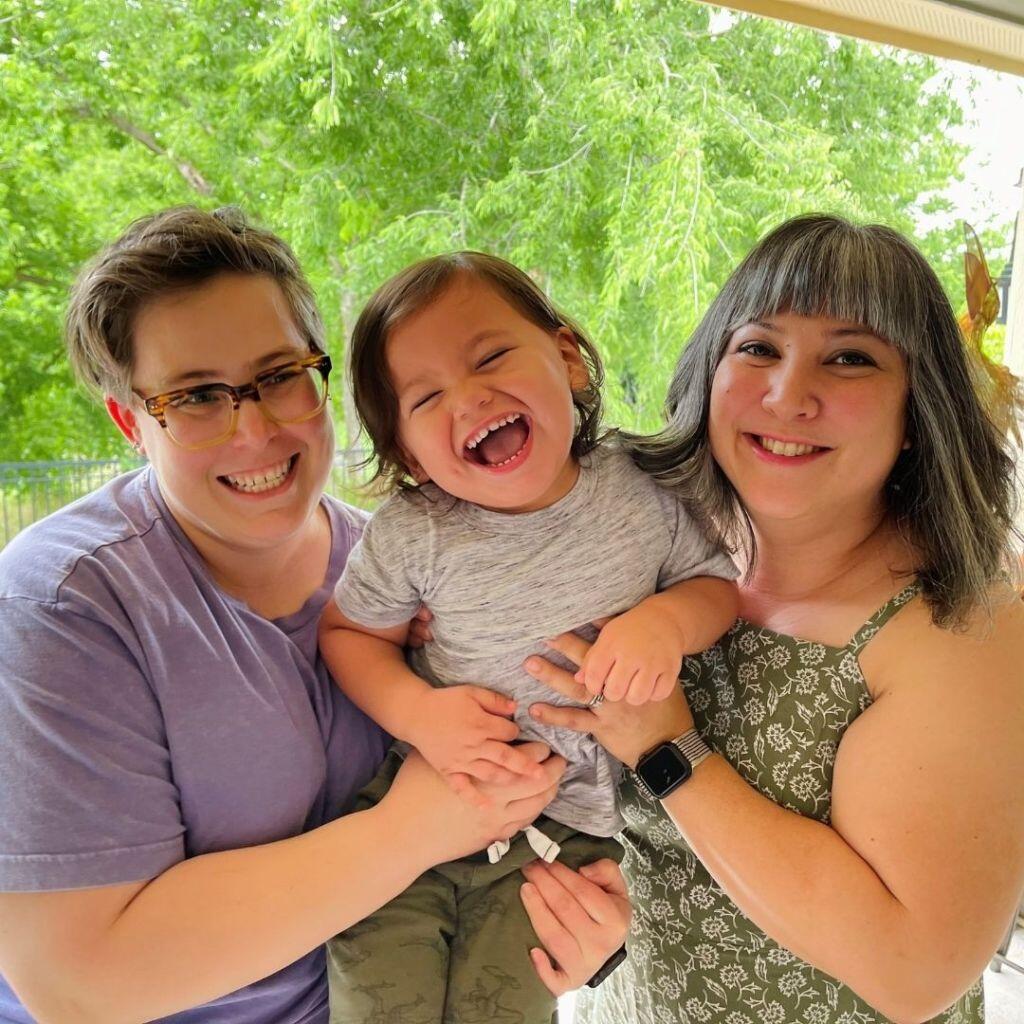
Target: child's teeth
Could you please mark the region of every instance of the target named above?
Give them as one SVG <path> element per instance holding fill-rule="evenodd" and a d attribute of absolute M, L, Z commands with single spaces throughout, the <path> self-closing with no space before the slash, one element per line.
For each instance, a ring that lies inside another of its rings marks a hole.
<path fill-rule="evenodd" d="M 465 447 L 470 450 L 474 449 L 489 433 L 504 425 L 514 422 L 519 418 L 520 414 L 516 413 L 511 413 L 497 419 L 480 430 L 477 435 L 469 439 L 466 443 Z"/>

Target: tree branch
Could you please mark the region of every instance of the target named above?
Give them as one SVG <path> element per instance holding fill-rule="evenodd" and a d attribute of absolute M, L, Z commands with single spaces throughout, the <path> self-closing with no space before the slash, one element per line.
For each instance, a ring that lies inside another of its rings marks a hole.
<path fill-rule="evenodd" d="M 172 163 L 180 174 L 195 191 L 205 196 L 212 196 L 214 189 L 195 166 L 188 162 L 175 157 L 173 153 L 159 143 L 153 135 L 134 124 L 120 114 L 97 115 L 96 111 L 86 102 L 77 106 L 76 111 L 80 116 L 88 118 L 101 117 L 122 133 L 136 140 L 157 156 Z"/>
<path fill-rule="evenodd" d="M 213 189 L 194 165 L 177 159 L 165 148 L 161 146 L 151 134 L 136 126 L 120 115 L 111 113 L 106 119 L 119 130 L 138 141 L 155 154 L 172 162 L 191 187 L 204 196 L 213 195 Z"/>
<path fill-rule="evenodd" d="M 593 145 L 593 140 L 589 140 L 566 159 L 554 165 L 548 167 L 533 169 L 525 169 L 521 172 L 525 175 L 541 175 L 556 171 L 566 166 L 578 158 L 587 154 Z"/>
<path fill-rule="evenodd" d="M 56 287 L 59 283 L 51 279 L 41 277 L 37 275 L 19 270 L 15 272 L 14 279 L 16 283 L 23 284 L 32 284 L 44 287 Z"/>

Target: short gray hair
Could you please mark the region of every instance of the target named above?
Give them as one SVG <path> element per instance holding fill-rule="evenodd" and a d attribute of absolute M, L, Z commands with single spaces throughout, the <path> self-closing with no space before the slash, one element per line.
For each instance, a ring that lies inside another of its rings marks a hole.
<path fill-rule="evenodd" d="M 987 605 L 992 584 L 1005 573 L 1017 580 L 1020 564 L 1014 553 L 1014 462 L 1006 439 L 996 428 L 977 396 L 965 347 L 953 310 L 934 272 L 913 245 L 884 225 L 856 225 L 837 217 L 817 214 L 790 219 L 763 238 L 731 275 L 691 337 L 679 361 L 667 394 L 667 425 L 654 437 L 628 436 L 636 463 L 664 484 L 683 488 L 694 512 L 719 539 L 744 546 L 753 565 L 756 553 L 750 521 L 733 487 L 711 455 L 708 432 L 711 384 L 732 333 L 745 323 L 785 312 L 863 323 L 903 355 L 909 387 L 905 420 L 912 446 L 901 453 L 884 488 L 889 517 L 920 557 L 915 568 L 934 622 L 943 627 L 963 626 L 974 607 Z"/>
<path fill-rule="evenodd" d="M 65 335 L 69 359 L 78 379 L 96 395 L 111 394 L 123 402 L 130 397 L 134 323 L 140 309 L 148 302 L 167 293 L 197 287 L 224 272 L 270 276 L 280 286 L 298 329 L 304 334 L 312 352 L 324 351 L 324 330 L 312 291 L 291 249 L 276 235 L 248 224 L 240 209 L 231 206 L 208 212 L 193 206 L 181 206 L 165 210 L 134 221 L 119 238 L 99 252 L 81 271 L 73 287 L 65 322 Z"/>

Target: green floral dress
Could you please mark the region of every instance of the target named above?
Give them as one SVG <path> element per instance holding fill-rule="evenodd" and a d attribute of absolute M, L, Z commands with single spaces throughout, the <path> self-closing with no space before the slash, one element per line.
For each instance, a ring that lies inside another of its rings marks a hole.
<path fill-rule="evenodd" d="M 685 844 L 661 804 L 628 780 L 620 793 L 627 826 L 621 837 L 627 850 L 623 864 L 635 910 L 627 962 L 597 989 L 579 994 L 576 1020 L 582 1024 L 874 1024 L 885 1020 L 847 987 L 783 949 L 743 915 Z M 915 583 L 887 602 L 842 649 L 781 635 L 740 620 L 716 646 L 685 663 L 683 682 L 701 736 L 755 788 L 784 807 L 823 822 L 829 822 L 832 777 L 837 748 L 844 731 L 871 702 L 857 656 L 885 622 L 920 591 Z M 936 1019 L 944 1024 L 982 1024 L 982 988 L 980 979 L 956 1004 Z"/>

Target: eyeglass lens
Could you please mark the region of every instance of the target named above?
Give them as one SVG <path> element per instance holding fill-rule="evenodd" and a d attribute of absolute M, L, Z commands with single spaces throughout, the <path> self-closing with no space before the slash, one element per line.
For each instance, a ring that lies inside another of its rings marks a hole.
<path fill-rule="evenodd" d="M 166 406 L 164 413 L 167 428 L 175 441 L 184 446 L 202 445 L 229 436 L 233 428 L 234 412 L 232 396 L 222 391 L 210 390 L 184 395 Z M 326 381 L 318 368 L 286 367 L 272 377 L 262 380 L 257 386 L 264 412 L 276 422 L 293 423 L 309 418 L 321 409 L 326 395 Z"/>

